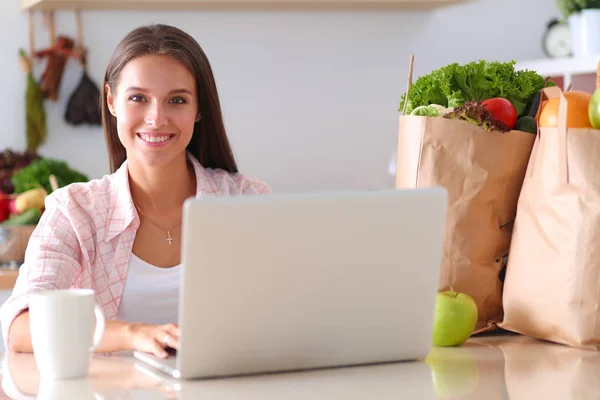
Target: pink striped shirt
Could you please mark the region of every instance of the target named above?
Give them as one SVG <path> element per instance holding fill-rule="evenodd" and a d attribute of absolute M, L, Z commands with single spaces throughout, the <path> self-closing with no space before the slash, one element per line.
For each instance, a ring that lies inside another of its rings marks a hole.
<path fill-rule="evenodd" d="M 54 192 L 46 198 L 46 209 L 28 244 L 24 264 L 20 267 L 19 275 L 11 296 L 0 308 L 0 322 L 5 346 L 7 346 L 9 326 L 17 315 L 28 307 L 28 295 L 33 292 L 54 289 L 83 288 L 93 289 L 96 294 L 96 300 L 102 307 L 107 319 L 116 317 L 125 283 L 134 241 L 140 221 L 132 201 L 129 186 L 127 165 L 126 161 L 115 173 L 86 183 L 75 183 Z M 192 155 L 187 154 L 195 170 L 197 188 L 196 197 L 263 194 L 272 192 L 270 187 L 257 179 L 240 174 L 234 174 L 218 169 L 203 168 Z"/>

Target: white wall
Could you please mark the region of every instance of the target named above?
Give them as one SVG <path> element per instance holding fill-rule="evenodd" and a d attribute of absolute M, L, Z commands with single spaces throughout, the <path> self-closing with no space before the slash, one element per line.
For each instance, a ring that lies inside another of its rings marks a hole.
<path fill-rule="evenodd" d="M 89 67 L 92 77 L 100 84 L 107 60 L 119 40 L 135 26 L 153 22 L 174 24 L 189 32 L 200 42 L 212 63 L 224 108 L 225 120 L 241 169 L 268 182 L 278 192 L 392 187 L 395 181 L 388 174 L 388 162 L 396 140 L 399 98 L 405 89 L 410 52 L 415 54 L 415 77 L 453 61 L 464 62 L 479 59 L 506 61 L 541 57 L 541 36 L 549 19 L 557 14 L 554 0 L 476 0 L 471 3 L 432 12 L 327 12 L 84 12 L 84 39 L 90 50 Z M 24 148 L 24 76 L 19 69 L 17 51 L 20 46 L 28 47 L 27 15 L 19 11 L 18 0 L 4 0 L 0 6 L 0 54 L 4 55 L 0 69 L 2 125 L 0 132 L 0 147 Z M 93 178 L 108 172 L 107 154 L 101 128 L 71 128 L 62 119 L 68 97 L 81 77 L 76 62 L 70 61 L 61 85 L 61 97 L 57 103 L 47 105 L 49 124 L 49 140 L 40 150 L 41 154 L 64 159 Z M 58 33 L 75 34 L 74 15 L 69 12 L 57 13 Z M 37 41 L 40 47 L 47 45 L 47 32 L 38 22 Z"/>

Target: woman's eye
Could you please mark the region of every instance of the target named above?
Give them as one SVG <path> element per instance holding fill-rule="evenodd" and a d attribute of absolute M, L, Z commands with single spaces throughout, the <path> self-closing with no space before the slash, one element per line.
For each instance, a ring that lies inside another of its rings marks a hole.
<path fill-rule="evenodd" d="M 130 97 L 129 100 L 136 102 L 144 101 L 144 97 L 140 95 L 134 95 Z"/>
<path fill-rule="evenodd" d="M 172 102 L 175 104 L 185 104 L 186 102 L 184 98 L 180 97 L 175 97 L 177 98 L 172 99 Z"/>

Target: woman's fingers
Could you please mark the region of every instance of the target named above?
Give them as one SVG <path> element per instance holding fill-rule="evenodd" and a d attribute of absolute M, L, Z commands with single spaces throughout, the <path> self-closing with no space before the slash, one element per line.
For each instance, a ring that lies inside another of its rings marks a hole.
<path fill-rule="evenodd" d="M 165 331 L 174 336 L 179 337 L 179 333 L 180 331 L 178 325 L 174 324 L 166 324 L 168 325 L 164 325 L 164 327 Z"/>
<path fill-rule="evenodd" d="M 163 327 L 164 331 L 168 334 L 168 341 L 167 346 L 170 347 L 177 349 L 179 348 L 179 337 L 180 339 L 179 332 L 180 334 L 178 325 L 172 324 L 168 324 Z"/>
<path fill-rule="evenodd" d="M 162 327 L 158 332 L 158 337 L 155 338 L 164 348 L 171 347 L 169 348 L 179 349 L 179 336 L 171 333 L 165 329 L 167 328 Z"/>
<path fill-rule="evenodd" d="M 168 348 L 179 349 L 179 328 L 176 324 L 158 325 L 137 324 L 132 327 L 133 341 L 133 345 L 136 350 L 153 354 L 158 357 L 163 358 L 168 357 L 168 352 L 165 350 Z"/>
<path fill-rule="evenodd" d="M 163 343 L 165 346 L 166 347 L 170 347 L 176 349 L 180 348 L 179 347 L 179 337 L 166 333 L 165 336 L 165 342 Z"/>
<path fill-rule="evenodd" d="M 169 355 L 168 354 L 165 350 L 163 343 L 156 339 L 150 339 L 150 352 L 156 356 L 161 358 L 165 358 Z"/>

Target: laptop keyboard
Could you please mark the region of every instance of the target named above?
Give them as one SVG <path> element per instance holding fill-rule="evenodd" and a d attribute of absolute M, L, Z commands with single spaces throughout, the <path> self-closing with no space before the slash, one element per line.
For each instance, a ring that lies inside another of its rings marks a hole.
<path fill-rule="evenodd" d="M 166 350 L 169 358 L 174 357 L 176 357 L 177 353 L 177 350 L 174 348 L 168 347 L 164 350 Z"/>

